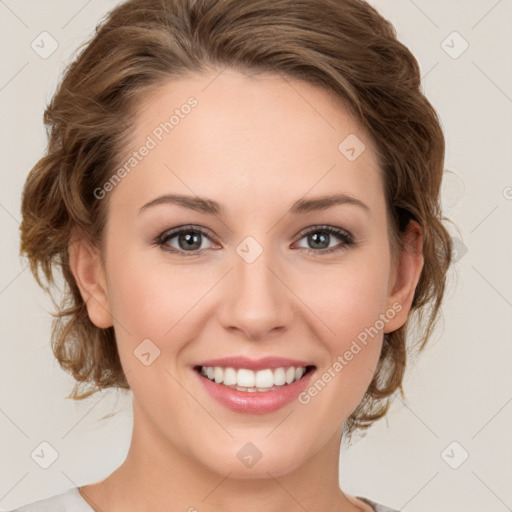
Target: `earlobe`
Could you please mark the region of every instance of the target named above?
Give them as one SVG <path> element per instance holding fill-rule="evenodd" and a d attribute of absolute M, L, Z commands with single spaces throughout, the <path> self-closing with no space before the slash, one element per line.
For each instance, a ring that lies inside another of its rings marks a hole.
<path fill-rule="evenodd" d="M 403 241 L 403 248 L 401 252 L 393 280 L 390 284 L 391 292 L 388 298 L 387 307 L 399 311 L 393 319 L 387 323 L 384 332 L 392 332 L 400 328 L 406 321 L 409 314 L 417 285 L 419 281 L 424 263 L 423 248 L 423 236 L 421 228 L 417 222 L 411 220 L 408 225 L 405 231 L 401 236 Z"/>
<path fill-rule="evenodd" d="M 69 243 L 69 252 L 70 268 L 76 281 L 78 287 L 83 300 L 86 305 L 89 317 L 92 323 L 100 328 L 107 328 L 113 325 L 110 308 L 104 270 L 101 261 L 99 249 L 91 244 L 84 236 L 77 236 Z"/>

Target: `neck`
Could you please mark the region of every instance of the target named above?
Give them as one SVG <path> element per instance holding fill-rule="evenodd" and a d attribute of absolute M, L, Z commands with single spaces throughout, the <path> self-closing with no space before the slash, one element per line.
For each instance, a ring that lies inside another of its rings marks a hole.
<path fill-rule="evenodd" d="M 277 475 L 267 470 L 262 478 L 233 478 L 231 472 L 223 475 L 211 470 L 192 456 L 173 445 L 139 416 L 134 405 L 134 428 L 129 452 L 123 464 L 104 481 L 83 488 L 82 494 L 92 507 L 101 512 L 125 512 L 138 511 L 167 512 L 171 510 L 210 512 L 221 510 L 228 512 L 243 510 L 247 512 L 280 512 L 284 510 L 292 512 L 352 512 L 369 510 L 362 503 L 358 504 L 340 490 L 338 466 L 341 432 L 337 432 L 321 450 L 289 473 Z"/>

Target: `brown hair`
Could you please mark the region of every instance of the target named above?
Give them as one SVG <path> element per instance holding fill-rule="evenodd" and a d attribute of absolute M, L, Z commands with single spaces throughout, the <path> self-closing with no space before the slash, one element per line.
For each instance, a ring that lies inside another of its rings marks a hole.
<path fill-rule="evenodd" d="M 376 143 L 383 173 L 390 224 L 391 247 L 395 256 L 401 247 L 400 233 L 411 218 L 418 222 L 423 232 L 424 263 L 408 320 L 400 329 L 385 335 L 377 370 L 362 400 L 345 423 L 345 437 L 357 429 L 364 430 L 387 412 L 391 395 L 402 386 L 407 356 L 413 343 L 406 347 L 406 330 L 413 312 L 422 328 L 417 331 L 414 343 L 421 351 L 434 329 L 445 288 L 446 274 L 452 258 L 451 239 L 444 225 L 439 199 L 444 161 L 444 137 L 436 112 L 421 91 L 419 65 L 409 50 L 397 40 L 393 26 L 365 1 L 356 0 L 129 0 L 114 8 L 96 29 L 96 34 L 69 66 L 44 115 L 49 141 L 47 151 L 30 172 L 24 188 L 22 202 L 21 251 L 28 256 L 33 274 L 45 290 L 55 283 L 53 271 L 58 266 L 64 277 L 66 289 L 57 311 L 52 334 L 52 349 L 62 368 L 71 373 L 77 382 L 70 398 L 81 399 L 101 389 L 112 387 L 130 389 L 120 363 L 113 326 L 103 330 L 92 324 L 70 268 L 68 249 L 74 229 L 79 229 L 94 243 L 101 244 L 107 201 L 100 201 L 92 194 L 116 170 L 133 126 L 133 113 L 145 94 L 174 77 L 202 70 L 227 67 L 244 71 L 277 73 L 311 83 L 332 92 L 342 99 Z M 41 269 L 48 285 L 42 284 Z"/>

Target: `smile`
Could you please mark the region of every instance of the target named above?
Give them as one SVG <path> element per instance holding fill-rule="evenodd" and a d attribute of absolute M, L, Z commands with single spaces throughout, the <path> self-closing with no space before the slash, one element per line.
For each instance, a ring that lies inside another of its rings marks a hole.
<path fill-rule="evenodd" d="M 202 375 L 211 381 L 229 388 L 244 392 L 256 392 L 275 391 L 300 380 L 309 371 L 315 367 L 311 366 L 290 367 L 267 368 L 256 371 L 246 368 L 240 368 L 213 366 L 199 366 L 195 368 Z"/>
<path fill-rule="evenodd" d="M 206 393 L 205 397 L 211 398 L 220 405 L 234 412 L 244 414 L 267 414 L 278 410 L 295 402 L 298 396 L 309 384 L 316 372 L 317 367 L 309 361 L 293 359 L 285 357 L 268 356 L 257 359 L 247 357 L 242 355 L 219 358 L 197 362 L 192 368 L 199 381 L 200 386 Z"/>

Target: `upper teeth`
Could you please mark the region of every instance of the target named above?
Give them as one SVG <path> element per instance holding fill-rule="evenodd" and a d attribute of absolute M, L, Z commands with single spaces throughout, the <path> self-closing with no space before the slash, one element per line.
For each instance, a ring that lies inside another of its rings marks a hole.
<path fill-rule="evenodd" d="M 306 371 L 306 367 L 282 367 L 274 369 L 266 369 L 255 371 L 243 368 L 237 369 L 229 367 L 225 368 L 219 367 L 201 367 L 201 373 L 211 380 L 219 384 L 236 387 L 266 389 L 291 383 L 300 379 Z"/>

